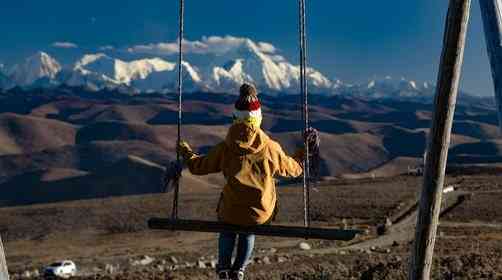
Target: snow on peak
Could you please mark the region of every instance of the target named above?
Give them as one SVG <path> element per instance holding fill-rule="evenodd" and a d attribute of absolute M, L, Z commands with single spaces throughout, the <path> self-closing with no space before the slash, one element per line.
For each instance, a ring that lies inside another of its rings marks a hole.
<path fill-rule="evenodd" d="M 88 54 L 75 63 L 74 70 L 82 75 L 95 76 L 101 76 L 103 80 L 117 84 L 121 84 L 130 85 L 131 81 L 139 79 L 144 79 L 154 72 L 174 70 L 175 64 L 163 60 L 159 58 L 134 60 L 128 62 L 118 59 L 113 58 L 102 53 L 96 54 Z"/>
<path fill-rule="evenodd" d="M 198 73 L 195 69 L 195 68 L 191 66 L 188 62 L 184 61 L 183 61 L 181 65 L 185 72 L 188 73 L 191 78 L 194 82 L 201 82 L 202 80 Z"/>
<path fill-rule="evenodd" d="M 416 90 L 418 89 L 417 85 L 415 81 L 412 80 L 408 82 L 411 87 L 412 88 Z"/>
<path fill-rule="evenodd" d="M 112 59 L 103 53 L 98 53 L 96 54 L 87 54 L 83 56 L 80 60 L 75 63 L 75 67 L 73 68 L 84 68 L 85 66 L 101 59 Z"/>
<path fill-rule="evenodd" d="M 37 80 L 43 78 L 54 79 L 61 70 L 61 66 L 58 61 L 53 58 L 45 52 L 38 52 L 32 56 L 28 57 L 22 64 L 18 64 L 14 66 L 10 73 L 11 79 L 17 84 L 23 86 L 29 85 L 33 83 Z"/>
<path fill-rule="evenodd" d="M 217 56 L 207 65 L 201 67 L 202 72 L 205 76 L 208 87 L 216 91 L 227 91 L 235 92 L 239 85 L 245 82 L 250 82 L 254 84 L 262 91 L 275 92 L 284 92 L 291 93 L 299 91 L 299 87 L 300 71 L 299 67 L 290 63 L 282 56 L 277 53 L 277 49 L 270 44 L 262 42 L 256 43 L 249 39 L 242 39 L 231 48 L 228 48 L 226 53 Z M 329 92 L 333 83 L 321 73 L 309 67 L 307 77 L 310 88 L 320 92 Z"/>
<path fill-rule="evenodd" d="M 177 64 L 170 64 L 170 67 L 163 70 L 153 72 L 143 79 L 136 79 L 132 81 L 131 86 L 143 92 L 166 92 L 173 91 L 176 89 L 178 77 Z M 197 91 L 203 89 L 202 79 L 196 68 L 184 60 L 181 65 L 183 72 L 183 86 L 185 91 Z"/>
<path fill-rule="evenodd" d="M 127 62 L 116 60 L 115 69 L 118 80 L 122 83 L 129 84 L 132 80 L 143 79 L 147 78 L 151 73 L 156 72 L 167 71 L 171 71 L 175 68 L 175 64 L 163 60 L 159 58 L 154 58 L 152 59 L 144 59 Z"/>
<path fill-rule="evenodd" d="M 390 98 L 413 97 L 417 97 L 429 95 L 429 88 L 428 83 L 420 84 L 413 80 L 407 80 L 406 78 L 396 79 L 390 76 L 386 76 L 382 79 L 378 79 L 372 80 L 366 84 L 359 86 L 356 90 L 355 95 L 360 95 L 365 97 L 374 98 Z"/>

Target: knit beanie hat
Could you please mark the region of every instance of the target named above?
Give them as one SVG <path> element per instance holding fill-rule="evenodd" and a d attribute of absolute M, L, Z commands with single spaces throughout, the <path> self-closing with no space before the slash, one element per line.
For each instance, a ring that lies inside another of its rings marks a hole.
<path fill-rule="evenodd" d="M 240 88 L 240 94 L 238 99 L 235 103 L 235 109 L 233 113 L 234 123 L 246 123 L 256 127 L 260 127 L 262 120 L 261 105 L 257 95 L 257 89 L 252 85 L 244 83 Z"/>

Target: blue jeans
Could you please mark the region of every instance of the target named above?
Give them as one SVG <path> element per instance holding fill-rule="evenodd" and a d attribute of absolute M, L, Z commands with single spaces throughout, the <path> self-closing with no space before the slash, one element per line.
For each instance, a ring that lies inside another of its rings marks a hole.
<path fill-rule="evenodd" d="M 255 239 L 255 235 L 251 234 L 238 234 L 230 232 L 222 232 L 219 236 L 219 242 L 218 271 L 223 270 L 230 269 L 236 271 L 240 270 L 244 271 L 249 262 L 253 252 Z M 232 262 L 232 257 L 237 237 L 238 236 L 237 252 L 233 265 Z"/>

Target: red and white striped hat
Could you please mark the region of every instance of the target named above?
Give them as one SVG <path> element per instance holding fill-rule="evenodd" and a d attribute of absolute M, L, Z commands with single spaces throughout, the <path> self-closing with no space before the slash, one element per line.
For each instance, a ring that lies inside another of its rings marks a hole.
<path fill-rule="evenodd" d="M 233 113 L 234 121 L 237 122 L 245 122 L 250 123 L 254 125 L 260 126 L 262 119 L 261 105 L 257 95 L 257 91 L 255 87 L 249 84 L 243 84 L 240 88 L 240 95 L 238 99 L 235 103 L 235 109 Z"/>

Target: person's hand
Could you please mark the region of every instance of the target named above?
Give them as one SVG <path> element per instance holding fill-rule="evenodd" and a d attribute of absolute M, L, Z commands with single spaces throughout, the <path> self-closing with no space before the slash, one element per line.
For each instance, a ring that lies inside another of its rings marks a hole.
<path fill-rule="evenodd" d="M 181 164 L 176 161 L 172 161 L 166 168 L 164 173 L 163 180 L 163 190 L 164 192 L 168 192 L 173 189 L 173 187 L 177 185 L 182 175 L 182 170 L 183 168 Z"/>
<path fill-rule="evenodd" d="M 193 155 L 193 152 L 191 148 L 187 142 L 181 139 L 177 146 L 177 150 L 180 154 L 185 160 L 189 158 Z"/>
<path fill-rule="evenodd" d="M 303 164 L 305 157 L 305 148 L 303 147 L 298 147 L 293 155 L 293 158 L 301 165 L 303 166 Z"/>

